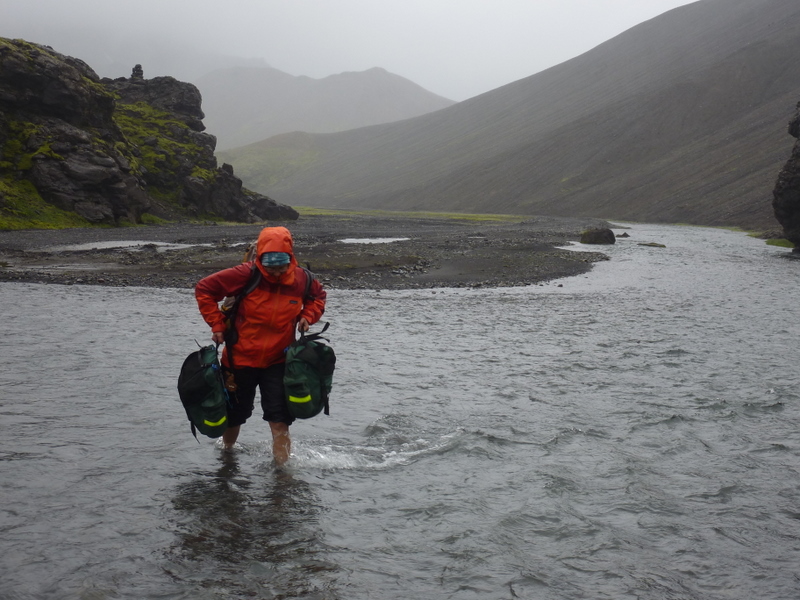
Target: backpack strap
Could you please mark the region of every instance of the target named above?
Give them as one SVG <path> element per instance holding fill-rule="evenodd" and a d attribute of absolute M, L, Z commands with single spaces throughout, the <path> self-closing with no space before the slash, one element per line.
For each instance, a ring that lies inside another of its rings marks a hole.
<path fill-rule="evenodd" d="M 327 338 L 323 338 L 322 336 L 329 327 L 331 322 L 326 322 L 322 329 L 318 332 L 307 334 L 305 332 L 301 332 L 301 336 L 300 341 L 302 342 L 315 341 L 319 339 L 324 339 L 328 342 Z"/>
<path fill-rule="evenodd" d="M 255 263 L 251 263 L 251 274 L 247 284 L 243 290 L 237 298 L 237 300 L 242 298 L 250 293 L 257 287 L 261 280 L 262 276 L 260 269 L 258 269 Z"/>
<path fill-rule="evenodd" d="M 262 278 L 262 273 L 253 262 L 251 266 L 251 273 L 248 281 L 242 291 L 238 294 L 234 303 L 228 313 L 230 326 L 228 331 L 235 333 L 236 319 L 239 307 L 244 297 L 254 291 L 259 284 Z M 233 354 L 233 347 L 238 339 L 238 336 L 234 336 L 234 340 L 230 343 L 226 342 L 228 359 L 231 369 L 235 369 Z"/>
<path fill-rule="evenodd" d="M 306 281 L 303 296 L 304 301 L 310 297 L 309 294 L 312 283 L 312 281 L 316 279 L 316 277 L 308 268 L 300 266 L 300 267 L 305 273 L 306 277 Z"/>

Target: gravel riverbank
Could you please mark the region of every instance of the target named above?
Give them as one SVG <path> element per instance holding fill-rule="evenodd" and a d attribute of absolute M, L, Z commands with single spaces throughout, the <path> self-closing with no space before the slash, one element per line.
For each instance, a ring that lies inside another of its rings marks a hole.
<path fill-rule="evenodd" d="M 529 285 L 588 272 L 593 262 L 607 259 L 601 252 L 575 252 L 557 248 L 578 240 L 583 229 L 609 225 L 601 220 L 542 217 L 520 218 L 518 222 L 430 216 L 340 214 L 303 216 L 297 221 L 269 225 L 284 225 L 293 232 L 298 261 L 309 266 L 330 289 L 390 289 Z M 263 225 L 207 225 L 175 224 L 132 228 L 0 231 L 0 281 L 19 281 L 64 284 L 190 288 L 203 276 L 241 262 L 245 246 L 256 238 Z"/>

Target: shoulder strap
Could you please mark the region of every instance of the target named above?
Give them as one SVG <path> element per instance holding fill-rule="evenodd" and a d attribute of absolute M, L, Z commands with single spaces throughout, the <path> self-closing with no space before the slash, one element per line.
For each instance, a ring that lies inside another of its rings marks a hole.
<path fill-rule="evenodd" d="M 254 262 L 251 266 L 251 273 L 247 283 L 241 292 L 237 296 L 235 301 L 229 312 L 231 316 L 231 323 L 243 299 L 243 298 L 255 290 L 258 286 L 262 278 L 262 273 L 256 266 Z"/>
<path fill-rule="evenodd" d="M 303 298 L 304 302 L 308 297 L 309 299 L 309 294 L 312 282 L 317 277 L 307 268 L 300 266 L 300 267 L 305 273 L 306 277 L 305 290 L 304 288 Z"/>
<path fill-rule="evenodd" d="M 255 263 L 251 263 L 251 273 L 250 278 L 247 284 L 243 290 L 237 298 L 240 299 L 252 292 L 258 285 L 260 283 L 262 276 L 260 269 L 258 269 Z"/>
<path fill-rule="evenodd" d="M 242 291 L 238 294 L 234 303 L 228 313 L 230 326 L 229 331 L 235 330 L 236 324 L 236 319 L 239 307 L 244 297 L 252 292 L 259 284 L 262 278 L 262 273 L 253 262 L 251 268 L 251 273 L 248 281 Z M 228 359 L 231 369 L 234 369 L 233 347 L 235 344 L 238 336 L 234 336 L 233 343 L 226 343 Z"/>

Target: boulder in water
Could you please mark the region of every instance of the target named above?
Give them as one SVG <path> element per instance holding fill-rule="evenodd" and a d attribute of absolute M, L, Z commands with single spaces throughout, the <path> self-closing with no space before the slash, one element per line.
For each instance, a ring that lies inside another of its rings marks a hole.
<path fill-rule="evenodd" d="M 615 244 L 616 238 L 612 230 L 608 228 L 593 228 L 582 232 L 580 242 L 584 244 Z"/>

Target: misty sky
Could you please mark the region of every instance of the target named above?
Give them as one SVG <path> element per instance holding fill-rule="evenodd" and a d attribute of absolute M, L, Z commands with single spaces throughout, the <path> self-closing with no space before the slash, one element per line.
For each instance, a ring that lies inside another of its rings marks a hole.
<path fill-rule="evenodd" d="M 407 78 L 437 94 L 460 101 L 530 75 L 582 53 L 638 23 L 694 0 L 228 0 L 224 2 L 207 0 L 0 0 L 0 37 L 21 38 L 53 46 L 55 50 L 83 59 L 103 77 L 129 76 L 133 63 L 142 62 L 146 77 L 169 75 L 186 80 L 217 64 L 210 57 L 217 54 L 259 60 L 288 73 L 319 78 L 345 71 L 361 71 L 377 66 Z M 184 52 L 199 55 L 190 68 L 177 57 Z"/>

